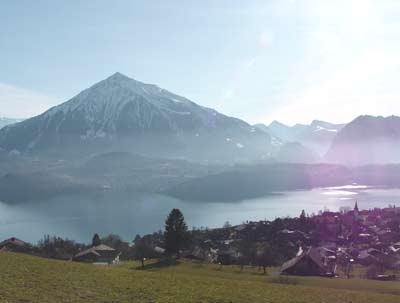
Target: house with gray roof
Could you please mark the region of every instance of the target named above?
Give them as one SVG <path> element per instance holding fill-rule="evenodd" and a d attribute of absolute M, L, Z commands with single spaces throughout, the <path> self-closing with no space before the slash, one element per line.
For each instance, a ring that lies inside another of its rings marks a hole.
<path fill-rule="evenodd" d="M 73 257 L 73 261 L 101 264 L 114 264 L 119 262 L 120 252 L 116 251 L 115 249 L 103 244 L 99 244 L 101 245 L 94 246 L 90 248 L 80 252 Z"/>
<path fill-rule="evenodd" d="M 288 261 L 283 264 L 280 273 L 286 275 L 292 275 L 315 276 L 335 276 L 335 267 L 330 264 L 328 258 L 323 254 L 321 250 L 315 247 L 310 247 L 304 250 L 300 250 L 296 257 Z"/>

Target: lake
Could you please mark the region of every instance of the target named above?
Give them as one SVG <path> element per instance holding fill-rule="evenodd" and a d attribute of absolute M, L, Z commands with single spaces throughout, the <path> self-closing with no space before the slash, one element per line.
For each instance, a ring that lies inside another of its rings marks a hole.
<path fill-rule="evenodd" d="M 14 236 L 35 244 L 45 234 L 56 235 L 87 243 L 91 241 L 92 235 L 96 232 L 103 236 L 110 233 L 118 234 L 128 241 L 132 240 L 136 234 L 150 233 L 163 228 L 166 216 L 172 208 L 182 209 L 189 227 L 221 227 L 226 220 L 233 224 L 239 224 L 247 220 L 260 220 L 286 216 L 298 216 L 303 208 L 309 214 L 325 209 L 336 211 L 343 206 L 353 207 L 356 199 L 361 210 L 377 207 L 385 207 L 392 203 L 400 206 L 400 189 L 374 188 L 351 185 L 341 187 L 323 188 L 304 191 L 284 192 L 255 199 L 232 202 L 216 203 L 186 202 L 163 196 L 144 194 L 117 194 L 105 193 L 89 196 L 71 196 L 54 199 L 47 201 L 26 203 L 22 205 L 10 205 L 0 202 L 0 239 Z"/>

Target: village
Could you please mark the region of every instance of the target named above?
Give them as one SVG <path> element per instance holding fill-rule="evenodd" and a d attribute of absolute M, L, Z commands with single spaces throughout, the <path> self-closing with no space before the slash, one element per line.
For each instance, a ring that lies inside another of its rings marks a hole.
<path fill-rule="evenodd" d="M 393 206 L 368 210 L 360 210 L 356 201 L 353 209 L 342 209 L 338 212 L 322 211 L 318 214 L 309 216 L 303 211 L 298 218 L 278 218 L 272 221 L 245 222 L 232 227 L 227 221 L 222 228 L 206 228 L 187 230 L 179 243 L 175 235 L 175 254 L 166 245 L 166 232 L 159 231 L 152 234 L 141 236 L 137 235 L 132 242 L 126 242 L 116 235 L 110 235 L 103 238 L 95 234 L 90 245 L 78 244 L 73 241 L 47 235 L 35 246 L 13 237 L 0 243 L 0 252 L 14 252 L 25 253 L 42 257 L 106 265 L 115 264 L 129 260 L 140 260 L 143 268 L 148 259 L 182 258 L 221 265 L 236 265 L 242 270 L 247 266 L 255 266 L 266 273 L 266 268 L 276 268 L 276 274 L 291 275 L 373 279 L 385 281 L 399 279 L 400 265 L 400 208 Z"/>

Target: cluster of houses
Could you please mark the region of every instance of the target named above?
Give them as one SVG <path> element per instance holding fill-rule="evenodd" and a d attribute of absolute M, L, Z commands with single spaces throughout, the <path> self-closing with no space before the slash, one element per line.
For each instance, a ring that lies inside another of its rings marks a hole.
<path fill-rule="evenodd" d="M 400 271 L 400 209 L 393 206 L 381 209 L 364 210 L 360 211 L 356 202 L 353 210 L 337 212 L 326 211 L 311 217 L 278 219 L 280 224 L 275 221 L 269 221 L 247 222 L 237 226 L 208 230 L 204 232 L 207 236 L 190 251 L 189 256 L 211 262 L 215 262 L 223 264 L 238 264 L 246 252 L 240 248 L 240 241 L 251 241 L 257 244 L 269 242 L 272 247 L 280 246 L 277 250 L 278 254 L 272 257 L 280 261 L 284 255 L 288 261 L 281 263 L 280 273 L 290 275 L 314 275 L 331 277 L 339 274 L 349 277 L 353 268 L 357 266 L 362 268 L 365 274 L 370 269 L 374 268 L 371 278 L 384 279 L 392 279 L 396 276 L 385 276 L 385 272 L 395 273 Z M 257 266 L 257 248 L 263 245 L 255 245 L 254 258 L 250 263 Z"/>
<path fill-rule="evenodd" d="M 365 210 L 360 211 L 356 202 L 354 210 L 346 212 L 324 212 L 311 218 L 315 226 L 311 233 L 306 235 L 308 241 L 304 241 L 304 244 L 308 244 L 312 248 L 299 252 L 295 258 L 285 263 L 282 267 L 282 273 L 291 273 L 304 266 L 304 261 L 305 257 L 311 265 L 309 267 L 310 273 L 314 274 L 314 267 L 317 266 L 321 275 L 335 275 L 338 268 L 340 268 L 348 275 L 353 263 L 362 266 L 375 268 L 375 272 L 382 273 L 386 270 L 396 271 L 400 271 L 400 209 L 393 206 L 381 209 Z M 383 275 L 379 275 L 382 279 L 387 278 Z"/>
<path fill-rule="evenodd" d="M 285 218 L 268 221 L 248 222 L 235 226 L 225 226 L 221 228 L 191 230 L 192 243 L 189 248 L 182 252 L 183 257 L 214 263 L 224 264 L 281 265 L 280 273 L 288 275 L 314 275 L 331 277 L 340 274 L 350 276 L 353 267 L 358 266 L 375 269 L 373 278 L 389 279 L 395 276 L 388 277 L 383 274 L 389 270 L 393 272 L 400 271 L 400 209 L 393 206 L 381 209 L 364 210 L 360 211 L 356 202 L 353 210 L 335 212 L 325 211 L 307 218 L 304 214 L 298 218 Z M 114 264 L 119 262 L 121 252 L 104 244 L 98 244 L 85 249 L 80 249 L 70 260 L 102 264 Z M 0 243 L 0 251 L 14 251 L 23 252 L 29 250 L 30 245 L 21 240 L 15 238 L 11 238 Z M 164 254 L 162 233 L 154 233 L 141 239 L 159 255 Z"/>
<path fill-rule="evenodd" d="M 300 250 L 294 258 L 284 263 L 281 269 L 282 274 L 318 275 L 327 276 L 334 276 L 340 268 L 342 273 L 349 275 L 353 266 L 357 265 L 375 269 L 370 278 L 389 279 L 396 277 L 384 275 L 385 270 L 393 272 L 400 271 L 400 209 L 393 206 L 388 208 L 359 211 L 357 201 L 354 210 L 346 212 L 324 212 L 309 219 L 315 224 L 313 230 L 306 234 L 295 231 L 285 231 L 288 236 L 287 238 L 300 244 Z"/>

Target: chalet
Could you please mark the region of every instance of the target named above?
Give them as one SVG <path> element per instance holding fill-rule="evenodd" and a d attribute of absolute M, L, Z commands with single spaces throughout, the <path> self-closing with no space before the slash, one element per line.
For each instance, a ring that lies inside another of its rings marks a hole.
<path fill-rule="evenodd" d="M 90 263 L 105 264 L 114 264 L 119 262 L 119 257 L 120 253 L 114 249 L 104 244 L 100 244 L 100 245 L 92 247 L 81 252 L 77 254 L 73 257 L 73 261 L 86 262 Z"/>
<path fill-rule="evenodd" d="M 30 244 L 27 243 L 21 240 L 14 237 L 7 239 L 0 243 L 0 251 L 6 251 L 19 252 L 23 252 L 27 251 L 30 247 Z"/>
<path fill-rule="evenodd" d="M 329 264 L 327 259 L 324 255 L 321 250 L 315 247 L 311 247 L 304 250 L 300 250 L 296 257 L 288 261 L 283 264 L 280 273 L 286 275 L 293 275 L 316 276 L 334 276 L 335 272 L 335 268 Z"/>

